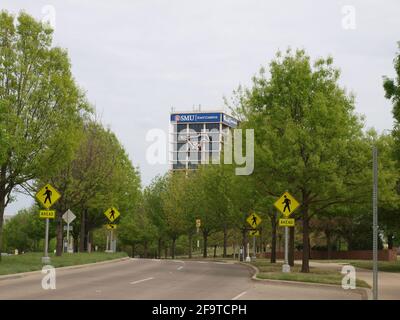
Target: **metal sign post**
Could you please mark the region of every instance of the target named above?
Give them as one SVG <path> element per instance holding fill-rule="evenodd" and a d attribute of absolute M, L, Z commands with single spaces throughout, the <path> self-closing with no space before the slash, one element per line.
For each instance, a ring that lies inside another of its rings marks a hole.
<path fill-rule="evenodd" d="M 48 255 L 49 228 L 49 218 L 54 219 L 55 217 L 55 210 L 48 210 L 60 199 L 61 195 L 54 187 L 49 184 L 47 184 L 36 193 L 36 198 L 46 210 L 40 210 L 39 215 L 42 218 L 46 218 L 45 244 L 44 247 L 44 255 L 42 258 L 42 264 L 50 264 L 50 258 Z"/>
<path fill-rule="evenodd" d="M 256 238 L 257 237 L 253 236 L 253 258 L 252 258 L 255 262 L 256 258 Z"/>
<path fill-rule="evenodd" d="M 375 145 L 373 148 L 373 299 L 376 300 L 378 299 L 378 210 L 377 206 L 378 198 L 378 165 L 377 161 L 378 155 L 377 147 Z"/>
<path fill-rule="evenodd" d="M 46 218 L 46 223 L 45 238 L 44 255 L 44 257 L 42 259 L 42 263 L 50 263 L 50 259 L 48 255 L 48 249 L 49 231 L 49 220 L 50 219 Z"/>
<path fill-rule="evenodd" d="M 247 251 L 246 262 L 251 262 L 250 254 L 249 250 L 250 252 L 250 246 L 248 241 L 247 244 Z"/>
<path fill-rule="evenodd" d="M 67 252 L 71 252 L 74 250 L 70 250 L 70 246 L 69 248 L 70 243 L 69 239 L 70 227 L 70 223 L 74 221 L 76 217 L 73 212 L 69 209 L 63 214 L 62 218 L 67 224 Z"/>
<path fill-rule="evenodd" d="M 290 266 L 288 262 L 288 241 L 289 243 L 288 227 L 285 227 L 285 244 L 284 248 L 285 252 L 284 253 L 284 263 L 282 267 L 282 272 L 288 273 L 289 271 L 290 273 Z"/>
<path fill-rule="evenodd" d="M 284 263 L 282 266 L 282 272 L 287 273 L 291 272 L 290 267 L 288 260 L 289 250 L 288 245 L 289 247 L 289 231 L 288 227 L 294 227 L 295 223 L 295 219 L 287 219 L 300 205 L 300 203 L 287 191 L 273 204 L 283 215 L 286 219 L 279 219 L 279 226 L 285 226 L 285 242 Z"/>

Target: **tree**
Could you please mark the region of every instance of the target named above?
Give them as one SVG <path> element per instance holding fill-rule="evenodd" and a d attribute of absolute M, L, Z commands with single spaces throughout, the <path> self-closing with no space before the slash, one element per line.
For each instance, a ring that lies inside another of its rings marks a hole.
<path fill-rule="evenodd" d="M 49 180 L 63 196 L 54 206 L 57 211 L 57 255 L 61 255 L 62 251 L 63 230 L 62 226 L 63 222 L 62 215 L 68 208 L 76 213 L 78 220 L 74 225 L 80 227 L 79 238 L 79 250 L 82 252 L 86 250 L 90 241 L 92 231 L 105 223 L 104 211 L 113 205 L 123 214 L 135 208 L 140 192 L 140 178 L 138 172 L 132 165 L 125 151 L 114 134 L 109 130 L 103 128 L 101 124 L 88 120 L 75 135 L 80 144 L 71 161 L 66 161 L 63 167 L 57 172 L 49 176 L 42 176 L 39 184 Z M 74 237 L 79 235 L 75 233 Z"/>
<path fill-rule="evenodd" d="M 166 191 L 162 194 L 162 198 L 165 216 L 166 232 L 172 241 L 171 252 L 171 257 L 175 258 L 176 239 L 185 232 L 186 228 L 185 222 L 186 222 L 185 216 L 186 210 L 184 203 L 184 196 L 186 189 L 187 179 L 184 172 L 170 172 L 168 178 L 166 187 Z"/>
<path fill-rule="evenodd" d="M 82 114 L 89 109 L 82 93 L 73 80 L 69 59 L 66 51 L 57 47 L 51 47 L 52 37 L 52 30 L 48 28 L 25 13 L 19 14 L 14 25 L 15 18 L 3 10 L 0 14 L 0 125 L 1 132 L 0 141 L 0 249 L 1 252 L 1 236 L 4 210 L 11 200 L 11 193 L 19 186 L 25 187 L 26 183 L 36 178 L 45 172 L 49 174 L 54 171 L 70 157 L 76 142 L 69 138 L 69 131 L 80 123 Z"/>
<path fill-rule="evenodd" d="M 20 210 L 5 226 L 3 235 L 5 242 L 4 244 L 7 251 L 12 251 L 17 248 L 19 252 L 34 251 L 38 251 L 39 247 L 39 241 L 43 240 L 45 233 L 45 224 L 44 219 L 40 219 L 38 213 L 38 207 L 33 206 L 29 209 Z M 50 228 L 49 233 L 50 237 L 54 236 L 55 232 L 54 228 Z"/>
<path fill-rule="evenodd" d="M 163 203 L 162 194 L 166 191 L 167 181 L 167 176 L 156 176 L 152 181 L 150 185 L 144 189 L 143 195 L 144 209 L 148 216 L 152 224 L 156 227 L 157 247 L 157 254 L 158 258 L 161 258 L 161 252 L 162 242 L 166 240 L 167 236 L 167 227 L 165 219 L 165 213 Z"/>
<path fill-rule="evenodd" d="M 400 51 L 399 51 L 393 61 L 396 77 L 392 79 L 386 76 L 383 77 L 383 85 L 385 92 L 385 97 L 391 101 L 393 105 L 392 112 L 394 119 L 394 127 L 392 133 L 396 143 L 395 146 L 395 155 L 398 161 L 400 161 Z M 400 40 L 398 43 L 398 47 L 400 50 Z"/>
<path fill-rule="evenodd" d="M 362 123 L 354 111 L 354 98 L 350 96 L 338 85 L 339 71 L 332 66 L 333 58 L 319 59 L 312 65 L 309 58 L 302 49 L 292 53 L 289 49 L 284 56 L 279 52 L 270 65 L 270 78 L 265 78 L 265 69 L 261 69 L 260 74 L 253 79 L 253 86 L 250 90 L 241 91 L 242 95 L 237 100 L 241 105 L 236 109 L 245 119 L 243 126 L 255 129 L 256 167 L 262 180 L 258 182 L 264 185 L 266 194 L 276 197 L 288 189 L 301 203 L 300 213 L 302 221 L 303 245 L 302 272 L 309 272 L 309 222 L 311 217 L 336 204 L 362 201 L 366 195 L 365 188 L 368 175 L 366 171 L 370 166 L 370 153 L 366 144 L 362 139 Z"/>

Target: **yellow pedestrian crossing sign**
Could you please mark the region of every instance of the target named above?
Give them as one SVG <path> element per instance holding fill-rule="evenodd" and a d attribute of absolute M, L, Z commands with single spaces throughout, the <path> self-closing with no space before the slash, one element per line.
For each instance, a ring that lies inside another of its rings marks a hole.
<path fill-rule="evenodd" d="M 40 218 L 49 219 L 54 219 L 55 217 L 55 212 L 57 211 L 53 210 L 40 210 L 39 213 L 40 213 L 39 216 Z"/>
<path fill-rule="evenodd" d="M 262 220 L 256 213 L 252 213 L 246 220 L 253 228 L 256 228 L 262 221 Z"/>
<path fill-rule="evenodd" d="M 111 222 L 115 221 L 119 216 L 120 214 L 118 210 L 116 208 L 112 207 L 108 209 L 104 212 L 104 213 L 110 221 Z"/>
<path fill-rule="evenodd" d="M 287 192 L 285 192 L 274 204 L 275 207 L 286 217 L 287 217 L 297 209 L 300 205 L 294 197 Z"/>
<path fill-rule="evenodd" d="M 112 224 L 110 223 L 106 225 L 106 227 L 108 230 L 112 230 L 117 229 L 117 225 L 116 224 Z"/>
<path fill-rule="evenodd" d="M 260 236 L 260 231 L 256 229 L 252 229 L 254 230 L 250 230 L 249 233 L 250 236 Z"/>
<path fill-rule="evenodd" d="M 41 189 L 37 192 L 36 197 L 37 199 L 41 204 L 44 208 L 49 209 L 52 205 L 58 201 L 61 196 L 59 192 L 53 187 L 49 184 L 47 184 Z"/>

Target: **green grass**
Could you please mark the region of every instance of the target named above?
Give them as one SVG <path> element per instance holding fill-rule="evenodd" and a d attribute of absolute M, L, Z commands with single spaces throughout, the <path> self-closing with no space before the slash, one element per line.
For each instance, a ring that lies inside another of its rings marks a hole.
<path fill-rule="evenodd" d="M 324 263 L 325 262 L 331 262 L 345 264 L 349 264 L 353 266 L 358 268 L 362 268 L 370 270 L 372 270 L 373 266 L 373 262 L 370 260 L 319 260 L 318 262 Z M 400 261 L 399 259 L 396 261 L 379 261 L 378 264 L 378 270 L 381 271 L 387 272 L 400 273 Z"/>
<path fill-rule="evenodd" d="M 3 256 L 0 265 L 0 275 L 11 274 L 40 270 L 43 265 L 41 262 L 42 253 L 26 253 L 26 254 L 7 256 Z M 93 263 L 108 260 L 126 257 L 128 255 L 124 252 L 114 253 L 95 252 L 91 253 L 78 253 L 70 254 L 64 253 L 61 257 L 57 257 L 52 254 L 49 255 L 51 259 L 51 265 L 55 267 L 60 267 Z"/>
<path fill-rule="evenodd" d="M 310 273 L 301 273 L 300 270 L 301 268 L 298 264 L 291 268 L 291 273 L 282 273 L 282 263 L 277 263 L 273 264 L 266 260 L 261 259 L 250 263 L 257 267 L 260 271 L 257 277 L 261 279 L 267 279 L 280 280 L 293 281 L 315 283 L 325 284 L 340 285 L 342 284 L 343 275 L 339 271 L 332 269 L 319 269 L 314 267 L 310 267 Z M 356 284 L 357 287 L 362 287 L 371 288 L 365 281 L 357 279 Z"/>

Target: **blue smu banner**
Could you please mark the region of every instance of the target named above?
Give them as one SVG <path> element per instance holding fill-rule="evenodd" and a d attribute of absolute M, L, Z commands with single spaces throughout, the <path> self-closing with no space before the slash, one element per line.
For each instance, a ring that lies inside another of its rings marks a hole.
<path fill-rule="evenodd" d="M 233 128 L 237 127 L 238 123 L 238 121 L 234 118 L 225 114 L 223 114 L 223 122 L 230 127 L 234 127 Z"/>
<path fill-rule="evenodd" d="M 179 123 L 186 123 L 207 122 L 221 122 L 221 113 L 179 113 L 175 114 L 171 114 L 171 121 Z"/>

